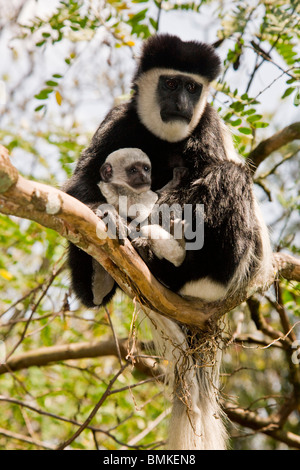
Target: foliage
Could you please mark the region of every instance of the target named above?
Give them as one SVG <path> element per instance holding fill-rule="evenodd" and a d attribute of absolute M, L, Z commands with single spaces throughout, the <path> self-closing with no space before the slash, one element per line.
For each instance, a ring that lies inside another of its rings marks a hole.
<path fill-rule="evenodd" d="M 37 2 L 36 11 L 26 12 L 27 0 L 20 1 L 16 4 L 0 3 L 0 51 L 5 50 L 6 61 L 0 78 L 6 89 L 6 100 L 0 100 L 0 140 L 12 153 L 13 162 L 24 176 L 58 186 L 70 176 L 77 158 L 106 112 L 116 101 L 125 99 L 130 91 L 130 76 L 141 41 L 157 31 L 167 31 L 174 19 L 188 19 L 195 38 L 202 40 L 201 18 L 214 19 L 217 26 L 211 29 L 211 37 L 223 60 L 223 73 L 212 89 L 212 103 L 232 130 L 236 146 L 241 156 L 246 158 L 257 143 L 293 121 L 292 116 L 299 112 L 300 68 L 299 62 L 300 10 L 299 1 L 200 1 L 190 2 L 155 0 L 94 0 L 58 1 L 48 10 L 42 2 Z M 140 315 L 132 322 L 135 309 L 131 301 L 121 294 L 111 303 L 108 310 L 88 311 L 80 306 L 70 292 L 68 274 L 64 267 L 66 243 L 55 233 L 30 222 L 0 215 L 0 290 L 1 338 L 10 357 L 45 347 L 107 340 L 112 337 L 110 316 L 117 336 L 123 339 L 143 325 Z M 1 375 L 0 449 L 31 449 L 57 446 L 66 440 L 86 418 L 107 388 L 120 366 L 118 358 L 110 356 L 51 363 L 45 366 L 34 366 Z M 229 342 L 225 353 L 223 394 L 225 403 L 232 399 L 241 406 L 269 417 L 281 408 L 299 387 L 290 354 L 275 345 L 267 347 L 273 340 L 261 328 L 256 311 L 248 304 L 230 315 L 226 332 Z M 116 380 L 114 389 L 126 389 L 107 398 L 91 424 L 70 446 L 77 449 L 117 449 L 129 445 L 133 437 L 146 430 L 145 435 L 131 445 L 140 448 L 156 448 L 165 438 L 165 426 L 150 426 L 166 408 L 161 386 L 155 381 L 144 383 L 147 376 L 130 365 Z M 260 167 L 255 175 L 256 188 L 272 231 L 274 249 L 300 254 L 297 232 L 299 225 L 299 147 L 293 142 L 270 156 Z M 259 312 L 273 331 L 287 334 L 286 325 L 292 326 L 299 318 L 299 286 L 295 283 L 277 283 L 265 297 L 259 299 Z M 289 444 L 266 435 L 235 426 L 232 430 L 232 447 L 238 449 L 286 449 Z M 283 429 L 299 435 L 299 415 L 294 408 L 282 424 Z M 289 337 L 296 340 L 297 325 Z M 132 391 L 129 386 L 140 382 Z"/>

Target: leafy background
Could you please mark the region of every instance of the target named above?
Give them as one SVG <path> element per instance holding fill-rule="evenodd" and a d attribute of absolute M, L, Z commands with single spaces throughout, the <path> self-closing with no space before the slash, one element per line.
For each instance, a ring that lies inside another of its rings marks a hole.
<path fill-rule="evenodd" d="M 130 97 L 131 78 L 142 41 L 157 31 L 178 34 L 184 39 L 196 39 L 213 43 L 224 62 L 220 79 L 212 85 L 210 101 L 231 129 L 237 150 L 244 159 L 258 143 L 299 118 L 300 91 L 299 38 L 300 1 L 197 1 L 193 2 L 144 0 L 126 1 L 77 0 L 48 2 L 44 0 L 0 0 L 0 140 L 11 152 L 12 162 L 24 176 L 58 187 L 72 174 L 78 156 L 111 106 Z M 107 309 L 87 310 L 78 303 L 70 290 L 69 275 L 65 267 L 66 242 L 59 235 L 32 222 L 0 215 L 0 339 L 10 357 L 56 345 L 107 340 L 112 337 L 112 328 L 120 339 L 134 334 L 149 339 L 142 316 L 128 298 L 120 292 Z M 31 366 L 18 371 L 7 371 L 1 375 L 0 449 L 54 448 L 75 432 L 77 423 L 82 423 L 106 390 L 119 367 L 118 357 L 109 356 L 52 363 L 46 366 Z M 300 379 L 289 354 L 276 343 L 269 347 L 271 340 L 260 331 L 254 305 L 243 305 L 228 316 L 225 329 L 228 337 L 234 336 L 224 353 L 222 392 L 223 402 L 230 402 L 263 418 L 271 417 L 293 397 L 298 397 L 298 410 L 294 407 L 279 426 L 299 436 L 299 413 Z M 113 388 L 123 390 L 108 397 L 91 423 L 69 447 L 78 449 L 162 448 L 168 428 L 163 412 L 169 405 L 158 383 L 130 365 L 116 380 Z M 274 250 L 299 254 L 299 144 L 294 141 L 273 154 L 261 164 L 254 176 L 255 190 L 271 232 Z M 283 317 L 293 326 L 295 338 L 299 338 L 299 285 L 280 281 L 264 296 L 256 299 L 260 314 L 275 331 L 282 330 Z M 286 440 L 268 436 L 268 429 L 255 430 L 236 423 L 230 426 L 232 449 L 285 449 L 290 446 Z"/>

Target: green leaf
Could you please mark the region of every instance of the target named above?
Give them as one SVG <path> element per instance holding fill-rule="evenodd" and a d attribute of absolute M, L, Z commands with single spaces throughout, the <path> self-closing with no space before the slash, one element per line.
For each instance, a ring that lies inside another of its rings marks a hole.
<path fill-rule="evenodd" d="M 250 123 L 252 123 L 261 119 L 262 117 L 262 115 L 255 114 L 247 118 L 247 121 Z"/>
<path fill-rule="evenodd" d="M 265 128 L 269 126 L 269 123 L 263 122 L 254 122 L 253 125 L 254 128 Z"/>
<path fill-rule="evenodd" d="M 281 99 L 283 99 L 291 94 L 295 89 L 295 87 L 289 87 L 289 89 L 288 87 L 282 96 Z"/>
<path fill-rule="evenodd" d="M 242 116 L 246 115 L 250 115 L 255 113 L 257 111 L 253 108 L 252 108 L 248 110 L 247 110 L 242 113 Z"/>
<path fill-rule="evenodd" d="M 241 124 L 242 122 L 243 121 L 239 118 L 234 121 L 229 121 L 229 124 L 232 126 L 237 126 Z"/>
<path fill-rule="evenodd" d="M 152 18 L 149 19 L 149 20 L 151 24 L 156 31 L 158 30 L 158 22 L 156 21 Z"/>
<path fill-rule="evenodd" d="M 39 105 L 39 106 L 35 108 L 36 113 L 37 112 L 44 108 L 45 106 L 45 104 L 41 104 L 43 105 Z"/>
<path fill-rule="evenodd" d="M 233 116 L 233 112 L 231 112 L 227 113 L 224 117 L 224 120 L 227 121 Z"/>
<path fill-rule="evenodd" d="M 247 135 L 248 135 L 252 133 L 251 129 L 245 127 L 241 127 L 238 129 L 240 133 Z"/>
<path fill-rule="evenodd" d="M 233 103 L 229 106 L 237 112 L 240 112 L 244 110 L 245 105 L 242 103 L 238 101 Z"/>
<path fill-rule="evenodd" d="M 47 99 L 49 94 L 51 94 L 53 91 L 53 89 L 47 88 L 49 89 L 44 89 L 40 91 L 41 92 L 36 95 L 34 95 L 35 98 L 41 100 Z"/>
<path fill-rule="evenodd" d="M 50 80 L 46 82 L 46 84 L 47 86 L 52 87 L 58 86 L 58 83 L 54 81 Z"/>
<path fill-rule="evenodd" d="M 136 24 L 145 19 L 148 8 L 139 12 L 132 17 L 127 21 L 128 24 L 132 26 L 136 25 Z"/>

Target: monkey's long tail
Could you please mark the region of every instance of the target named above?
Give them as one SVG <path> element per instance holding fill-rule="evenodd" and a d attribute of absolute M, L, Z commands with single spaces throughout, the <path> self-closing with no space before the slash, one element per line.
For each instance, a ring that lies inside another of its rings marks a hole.
<path fill-rule="evenodd" d="M 201 342 L 195 347 L 196 343 L 195 338 L 191 338 L 190 334 L 174 322 L 151 311 L 150 318 L 151 326 L 155 347 L 159 354 L 168 361 L 168 384 L 172 391 L 173 405 L 169 428 L 169 433 L 167 449 L 172 450 L 226 450 L 227 433 L 224 425 L 222 411 L 218 402 L 218 386 L 219 368 L 218 364 L 207 364 L 208 357 L 216 359 L 217 352 L 206 354 L 209 349 L 207 341 Z"/>

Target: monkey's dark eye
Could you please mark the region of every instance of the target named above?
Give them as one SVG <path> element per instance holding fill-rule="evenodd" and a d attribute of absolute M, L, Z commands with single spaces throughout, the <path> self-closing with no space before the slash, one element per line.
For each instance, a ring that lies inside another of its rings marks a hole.
<path fill-rule="evenodd" d="M 144 166 L 144 170 L 145 172 L 149 172 L 150 171 L 150 167 L 146 166 Z"/>
<path fill-rule="evenodd" d="M 178 86 L 177 80 L 175 79 L 170 78 L 169 80 L 168 77 L 165 81 L 165 83 L 166 87 L 170 89 L 171 90 L 176 90 Z"/>
<path fill-rule="evenodd" d="M 138 170 L 134 167 L 133 167 L 129 169 L 129 172 L 132 174 L 136 172 Z"/>
<path fill-rule="evenodd" d="M 196 83 L 194 82 L 189 82 L 186 86 L 186 88 L 189 93 L 194 94 L 197 90 L 198 87 Z"/>

